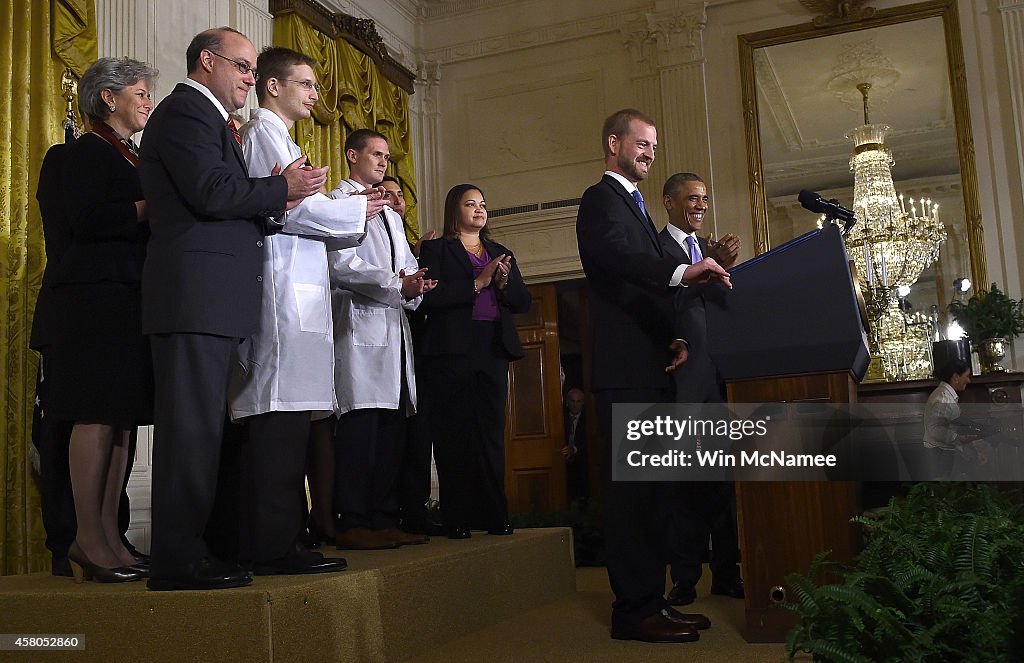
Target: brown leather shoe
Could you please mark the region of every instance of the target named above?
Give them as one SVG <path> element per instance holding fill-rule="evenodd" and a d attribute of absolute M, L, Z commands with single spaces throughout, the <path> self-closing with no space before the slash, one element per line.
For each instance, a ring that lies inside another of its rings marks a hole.
<path fill-rule="evenodd" d="M 406 532 L 398 528 L 388 528 L 381 531 L 391 538 L 398 546 L 409 545 L 419 545 L 429 542 L 429 536 L 422 534 L 415 534 Z"/>
<path fill-rule="evenodd" d="M 674 620 L 667 615 L 667 608 L 638 622 L 629 621 L 613 612 L 612 619 L 611 637 L 615 639 L 634 640 L 659 643 L 676 643 L 691 642 L 699 640 L 699 633 L 692 627 Z"/>
<path fill-rule="evenodd" d="M 709 618 L 702 614 L 698 613 L 682 613 L 668 606 L 664 611 L 667 618 L 675 622 L 686 625 L 696 630 L 704 630 L 710 628 L 711 624 Z"/>
<path fill-rule="evenodd" d="M 362 527 L 355 527 L 336 534 L 336 548 L 340 550 L 376 550 L 397 548 L 398 544 L 383 530 L 373 530 Z"/>

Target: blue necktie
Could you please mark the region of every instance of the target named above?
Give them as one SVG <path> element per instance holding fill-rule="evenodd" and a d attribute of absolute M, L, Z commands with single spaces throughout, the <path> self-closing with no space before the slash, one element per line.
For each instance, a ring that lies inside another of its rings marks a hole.
<path fill-rule="evenodd" d="M 647 213 L 642 195 L 638 189 L 635 189 L 631 192 L 632 196 L 638 205 L 645 218 L 647 217 Z"/>
<path fill-rule="evenodd" d="M 694 235 L 687 235 L 686 240 L 688 246 L 691 262 L 691 264 L 695 264 L 703 259 L 699 248 L 693 236 Z"/>

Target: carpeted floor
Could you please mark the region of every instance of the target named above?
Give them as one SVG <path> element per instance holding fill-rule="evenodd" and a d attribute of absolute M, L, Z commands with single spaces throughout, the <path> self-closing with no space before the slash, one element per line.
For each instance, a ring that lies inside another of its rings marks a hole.
<path fill-rule="evenodd" d="M 519 663 L 580 661 L 589 663 L 688 661 L 739 663 L 781 663 L 787 660 L 784 644 L 748 644 L 742 637 L 743 601 L 709 594 L 709 573 L 705 573 L 698 590 L 698 600 L 682 611 L 704 613 L 712 620 L 712 629 L 701 632 L 700 642 L 685 644 L 655 644 L 612 640 L 609 635 L 610 606 L 613 599 L 605 568 L 579 568 L 577 572 L 577 590 L 576 594 L 506 620 L 488 628 L 450 642 L 410 660 L 416 663 L 486 662 L 497 663 L 506 661 Z"/>

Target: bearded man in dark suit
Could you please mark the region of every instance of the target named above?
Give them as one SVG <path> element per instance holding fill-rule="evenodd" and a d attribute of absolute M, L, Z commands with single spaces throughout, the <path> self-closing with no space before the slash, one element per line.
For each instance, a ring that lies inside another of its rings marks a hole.
<path fill-rule="evenodd" d="M 581 199 L 576 226 L 579 251 L 591 296 L 594 346 L 592 380 L 598 422 L 612 450 L 612 404 L 617 403 L 668 403 L 674 399 L 670 373 L 686 361 L 686 342 L 674 338 L 673 294 L 678 287 L 718 280 L 730 285 L 728 275 L 713 259 L 687 265 L 665 253 L 636 184 L 646 178 L 655 156 L 658 135 L 652 119 L 640 111 L 626 108 L 611 115 L 604 123 L 602 137 L 606 169 L 601 181 L 587 189 Z M 673 486 L 655 482 L 616 482 L 611 480 L 612 459 L 606 464 L 605 519 L 608 572 L 615 598 L 612 615 L 612 638 L 663 642 L 686 642 L 699 639 L 698 630 L 711 625 L 704 615 L 684 615 L 671 608 L 664 599 L 668 508 Z"/>
<path fill-rule="evenodd" d="M 153 590 L 212 589 L 245 585 L 252 581 L 246 568 L 210 557 L 202 538 L 215 498 L 231 368 L 242 340 L 257 330 L 260 306 L 264 236 L 280 227 L 279 216 L 322 187 L 327 169 L 302 168 L 303 156 L 278 175 L 250 179 L 234 129 L 228 123 L 228 114 L 242 107 L 255 81 L 256 51 L 248 38 L 231 28 L 205 30 L 194 38 L 186 52 L 188 76 L 152 113 L 141 144 L 139 172 L 150 213 L 151 237 L 142 279 L 143 331 L 151 336 L 155 383 L 152 510 L 153 514 L 152 564 L 149 586 Z M 268 491 L 282 489 L 270 484 Z"/>

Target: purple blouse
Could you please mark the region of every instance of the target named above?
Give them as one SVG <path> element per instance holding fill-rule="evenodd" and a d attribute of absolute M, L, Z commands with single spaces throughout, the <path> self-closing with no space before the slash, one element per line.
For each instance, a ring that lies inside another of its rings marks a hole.
<path fill-rule="evenodd" d="M 495 321 L 500 320 L 500 316 L 494 279 L 491 284 L 480 291 L 475 300 L 472 315 L 472 320 L 489 321 Z M 484 247 L 480 258 L 471 252 L 467 251 L 473 270 L 473 278 L 477 278 L 492 259 Z"/>

